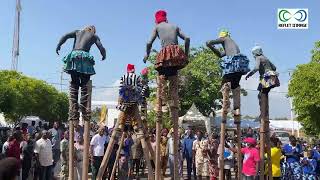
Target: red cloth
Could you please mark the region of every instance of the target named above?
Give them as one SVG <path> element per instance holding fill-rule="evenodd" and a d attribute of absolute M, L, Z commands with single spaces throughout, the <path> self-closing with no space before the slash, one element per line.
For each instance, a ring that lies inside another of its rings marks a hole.
<path fill-rule="evenodd" d="M 159 23 L 167 21 L 167 16 L 166 18 L 167 14 L 164 10 L 160 10 L 156 12 L 155 15 L 155 20 L 156 24 L 160 24 Z"/>
<path fill-rule="evenodd" d="M 247 143 L 251 144 L 255 146 L 257 142 L 255 141 L 257 140 L 251 137 L 247 137 L 249 138 L 245 138 L 244 141 L 246 143 Z"/>
<path fill-rule="evenodd" d="M 149 73 L 148 68 L 144 68 L 141 72 L 141 73 L 143 76 L 148 75 L 148 71 Z"/>
<path fill-rule="evenodd" d="M 127 67 L 127 72 L 129 73 L 134 71 L 135 70 L 135 66 L 132 64 L 128 64 Z"/>
<path fill-rule="evenodd" d="M 21 154 L 20 143 L 16 140 L 14 139 L 13 141 L 9 142 L 9 146 L 7 152 L 7 156 L 9 157 L 13 157 L 17 159 L 19 163 L 19 168 L 21 164 L 20 163 L 20 152 Z"/>

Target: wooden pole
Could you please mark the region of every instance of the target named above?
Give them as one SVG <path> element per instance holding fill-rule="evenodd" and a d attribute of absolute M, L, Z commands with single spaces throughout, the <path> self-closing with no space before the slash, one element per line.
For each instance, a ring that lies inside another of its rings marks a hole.
<path fill-rule="evenodd" d="M 103 175 L 107 166 L 109 159 L 115 143 L 115 140 L 118 134 L 121 134 L 123 131 L 124 126 L 121 126 L 120 128 L 119 120 L 119 118 L 112 133 L 108 146 L 103 158 L 103 159 L 98 172 L 96 180 L 102 180 Z M 123 113 L 122 111 L 121 113 Z"/>
<path fill-rule="evenodd" d="M 119 147 L 117 151 L 115 162 L 113 166 L 112 172 L 110 178 L 112 180 L 114 180 L 115 179 L 116 169 L 118 162 L 120 156 L 121 150 L 122 149 L 125 135 L 125 133 L 123 132 L 119 143 Z"/>
<path fill-rule="evenodd" d="M 238 172 L 238 180 L 241 180 L 242 178 L 242 171 L 241 173 L 242 167 L 242 160 L 241 145 L 241 133 L 242 135 L 241 131 L 240 116 L 239 116 L 235 118 L 239 118 L 239 120 L 236 126 L 237 128 L 237 164 L 238 168 L 237 166 Z"/>
<path fill-rule="evenodd" d="M 266 130 L 265 118 L 266 110 L 266 100 L 264 95 L 260 91 L 259 95 L 260 107 L 260 117 L 261 121 L 260 128 L 260 179 L 264 179 L 265 169 L 264 163 L 266 138 L 266 134 L 265 136 Z"/>
<path fill-rule="evenodd" d="M 224 151 L 225 145 L 224 147 L 225 139 L 225 132 L 227 117 L 229 106 L 229 101 L 230 85 L 227 83 L 226 82 L 223 86 L 222 95 L 223 95 L 222 114 L 221 128 L 220 145 L 219 163 L 220 166 L 219 171 L 219 179 L 222 180 L 224 179 Z"/>
<path fill-rule="evenodd" d="M 84 126 L 84 149 L 83 156 L 82 173 L 82 180 L 88 180 L 88 175 L 89 161 L 89 157 L 90 139 L 90 119 L 91 115 L 89 114 L 86 115 L 81 117 L 85 117 L 83 118 Z M 92 88 L 92 82 L 91 80 L 87 83 L 88 93 L 87 100 L 87 104 L 86 111 L 90 113 L 91 113 L 91 106 Z"/>
<path fill-rule="evenodd" d="M 171 117 L 173 122 L 173 140 L 174 160 L 174 179 L 179 179 L 179 155 L 180 157 L 179 150 L 179 144 L 180 140 L 179 135 L 179 123 L 178 125 L 179 117 L 179 104 L 178 106 L 179 100 L 178 90 L 179 82 L 178 75 L 174 76 L 172 76 L 168 77 L 169 81 L 169 93 L 170 99 L 169 104 L 171 113 Z"/>
<path fill-rule="evenodd" d="M 71 120 L 69 122 L 69 171 L 68 169 L 69 176 L 69 180 L 74 180 L 74 160 L 73 162 L 74 156 L 74 122 L 75 121 Z"/>
<path fill-rule="evenodd" d="M 264 119 L 265 123 L 266 133 L 267 152 L 267 156 L 268 172 L 269 180 L 271 180 L 273 179 L 272 174 L 272 168 L 271 155 L 270 134 L 269 111 L 269 103 L 268 94 L 263 93 L 262 96 L 262 101 L 266 101 L 263 103 L 265 106 L 265 110 Z"/>
<path fill-rule="evenodd" d="M 157 106 L 156 104 L 157 110 L 156 129 L 156 148 L 155 165 L 155 180 L 160 180 L 161 176 L 160 157 L 160 143 L 161 135 L 162 117 L 162 87 L 164 79 L 162 76 L 158 75 L 158 79 L 157 81 L 158 85 L 157 90 Z"/>

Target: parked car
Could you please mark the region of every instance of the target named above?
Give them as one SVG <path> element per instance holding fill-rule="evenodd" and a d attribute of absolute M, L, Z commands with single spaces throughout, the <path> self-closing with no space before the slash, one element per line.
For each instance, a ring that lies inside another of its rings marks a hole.
<path fill-rule="evenodd" d="M 282 144 L 282 145 L 289 144 L 290 142 L 289 138 L 290 134 L 286 131 L 281 131 L 275 130 L 277 131 L 273 131 L 273 132 L 276 136 L 277 137 L 279 138 Z"/>

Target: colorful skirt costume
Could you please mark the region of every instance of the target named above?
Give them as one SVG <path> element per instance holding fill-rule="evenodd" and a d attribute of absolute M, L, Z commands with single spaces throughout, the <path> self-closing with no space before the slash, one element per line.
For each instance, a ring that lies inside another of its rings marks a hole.
<path fill-rule="evenodd" d="M 281 86 L 280 85 L 280 82 L 278 77 L 279 75 L 280 74 L 274 71 L 268 71 L 263 75 L 262 80 L 261 78 L 258 88 L 259 92 L 260 91 L 263 89 L 271 89 L 277 87 Z"/>
<path fill-rule="evenodd" d="M 223 75 L 225 75 L 235 73 L 240 73 L 243 75 L 244 75 L 250 71 L 249 64 L 249 60 L 247 57 L 247 56 L 241 54 L 237 54 L 233 56 L 226 56 L 221 63 L 221 67 L 223 71 Z"/>
<path fill-rule="evenodd" d="M 165 47 L 157 54 L 156 60 L 155 69 L 159 71 L 159 70 L 167 68 L 174 68 L 177 70 L 184 68 L 188 63 L 187 58 L 187 57 L 182 49 L 177 45 L 169 45 Z"/>
<path fill-rule="evenodd" d="M 63 58 L 64 66 L 64 71 L 70 74 L 70 73 L 75 72 L 91 75 L 94 75 L 95 73 L 94 67 L 93 67 L 95 63 L 94 58 L 90 53 L 85 51 L 79 50 L 73 50 L 73 51 Z"/>

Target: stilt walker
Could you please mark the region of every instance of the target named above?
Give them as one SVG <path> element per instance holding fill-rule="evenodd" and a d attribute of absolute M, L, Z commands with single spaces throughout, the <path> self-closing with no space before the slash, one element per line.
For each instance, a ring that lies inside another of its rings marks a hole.
<path fill-rule="evenodd" d="M 58 55 L 62 45 L 70 38 L 74 39 L 73 51 L 63 58 L 64 66 L 64 71 L 71 75 L 70 89 L 69 106 L 69 138 L 69 159 L 72 159 L 73 159 L 74 155 L 74 126 L 78 125 L 80 113 L 79 112 L 78 96 L 79 92 L 79 87 L 81 87 L 80 109 L 82 113 L 83 121 L 89 121 L 91 112 L 88 104 L 89 102 L 88 97 L 92 95 L 89 93 L 89 89 L 88 85 L 90 80 L 90 76 L 95 74 L 94 67 L 93 67 L 95 63 L 94 58 L 89 52 L 92 45 L 96 44 L 102 56 L 102 60 L 104 60 L 106 56 L 106 52 L 100 41 L 100 38 L 95 34 L 96 30 L 94 26 L 88 26 L 81 30 L 76 30 L 72 32 L 65 34 L 60 40 L 57 46 L 56 51 Z M 69 179 L 74 179 L 74 165 L 72 160 L 69 160 Z M 88 168 L 88 166 L 83 169 L 84 170 Z M 88 149 L 90 147 L 84 147 Z"/>
<path fill-rule="evenodd" d="M 272 170 L 271 157 L 270 140 L 269 113 L 269 109 L 268 94 L 272 88 L 280 86 L 280 83 L 278 77 L 278 73 L 276 72 L 276 68 L 269 59 L 265 55 L 264 57 L 262 49 L 260 46 L 256 46 L 252 49 L 252 53 L 256 61 L 256 65 L 254 69 L 246 76 L 246 80 L 258 71 L 260 76 L 260 82 L 258 86 L 259 95 L 258 96 L 260 108 L 260 117 L 261 121 L 260 130 L 260 158 L 264 159 L 265 152 L 267 152 L 268 173 L 269 179 L 272 179 Z M 265 168 L 264 161 L 261 160 L 260 165 L 260 180 L 265 174 L 264 172 Z M 267 144 L 267 149 L 264 148 Z"/>
<path fill-rule="evenodd" d="M 145 139 L 145 135 L 143 129 L 143 127 L 139 110 L 139 104 L 141 104 L 143 96 L 142 93 L 144 91 L 142 85 L 140 76 L 136 75 L 135 72 L 134 65 L 128 63 L 127 69 L 127 73 L 122 76 L 120 84 L 119 96 L 119 100 L 117 108 L 120 112 L 117 123 L 112 134 L 111 138 L 104 156 L 97 176 L 97 180 L 102 180 L 102 177 L 110 157 L 113 147 L 115 143 L 115 138 L 119 136 L 124 130 L 126 120 L 130 118 L 131 122 L 135 121 L 134 129 L 137 134 L 137 136 L 141 141 L 142 146 L 145 160 L 146 160 L 148 169 L 148 179 L 153 179 L 153 173 L 151 163 L 149 157 L 149 151 Z"/>
<path fill-rule="evenodd" d="M 155 13 L 155 19 L 156 25 L 154 29 L 150 40 L 147 44 L 146 50 L 146 54 L 144 58 L 144 62 L 146 63 L 150 53 L 154 40 L 158 37 L 161 42 L 162 49 L 157 55 L 155 66 L 155 68 L 158 72 L 157 82 L 158 86 L 157 93 L 157 109 L 156 132 L 156 160 L 155 164 L 156 168 L 155 170 L 156 180 L 160 179 L 160 134 L 162 123 L 162 108 L 164 97 L 164 88 L 167 79 L 169 82 L 169 103 L 171 115 L 173 123 L 174 133 L 174 156 L 175 158 L 179 156 L 178 147 L 179 142 L 178 131 L 179 106 L 178 87 L 178 70 L 181 69 L 187 65 L 187 59 L 189 51 L 190 40 L 187 36 L 183 34 L 179 27 L 167 22 L 167 14 L 164 10 L 160 10 Z M 174 159 L 174 179 L 179 179 L 179 163 L 178 159 Z M 185 41 L 185 52 L 180 48 L 178 44 L 178 36 Z"/>
<path fill-rule="evenodd" d="M 220 30 L 219 38 L 215 40 L 208 41 L 206 44 L 219 58 L 223 58 L 221 65 L 223 72 L 222 86 L 223 102 L 222 112 L 221 133 L 220 142 L 221 146 L 220 152 L 224 152 L 225 132 L 225 126 L 227 119 L 227 114 L 230 106 L 229 97 L 230 88 L 233 96 L 233 108 L 234 122 L 237 127 L 237 149 L 238 173 L 238 178 L 241 179 L 241 152 L 240 154 L 241 146 L 241 129 L 240 122 L 241 124 L 240 103 L 240 97 L 241 91 L 239 83 L 242 75 L 244 75 L 249 72 L 249 62 L 248 58 L 244 55 L 240 54 L 240 50 L 237 44 L 231 39 L 230 34 L 226 29 Z M 221 153 L 219 159 L 221 169 L 220 167 L 219 175 L 220 179 L 224 179 L 224 174 L 223 170 L 224 164 L 224 160 L 223 153 Z M 221 52 L 214 46 L 217 44 L 221 44 L 224 50 L 225 51 Z"/>

